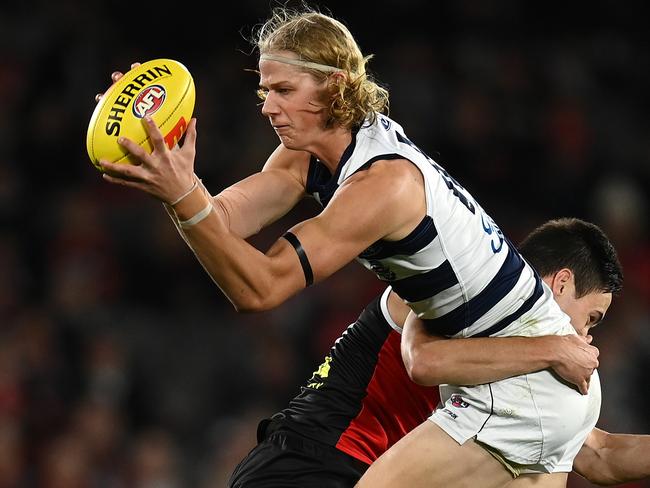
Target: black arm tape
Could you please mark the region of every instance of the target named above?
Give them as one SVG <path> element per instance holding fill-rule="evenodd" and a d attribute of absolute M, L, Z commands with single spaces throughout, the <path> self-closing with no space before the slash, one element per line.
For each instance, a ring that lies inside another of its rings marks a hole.
<path fill-rule="evenodd" d="M 304 274 L 307 287 L 313 284 L 313 272 L 306 254 L 299 240 L 294 234 L 290 232 L 286 232 L 283 236 L 294 248 L 299 258 Z"/>

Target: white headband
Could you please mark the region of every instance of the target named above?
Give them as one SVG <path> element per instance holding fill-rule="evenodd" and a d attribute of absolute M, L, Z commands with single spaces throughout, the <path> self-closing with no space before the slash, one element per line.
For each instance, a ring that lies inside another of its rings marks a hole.
<path fill-rule="evenodd" d="M 327 72 L 338 72 L 343 69 L 331 66 L 298 59 L 281 56 L 274 55 L 270 54 L 262 54 L 260 57 L 260 61 L 264 60 L 268 60 L 309 68 Z"/>

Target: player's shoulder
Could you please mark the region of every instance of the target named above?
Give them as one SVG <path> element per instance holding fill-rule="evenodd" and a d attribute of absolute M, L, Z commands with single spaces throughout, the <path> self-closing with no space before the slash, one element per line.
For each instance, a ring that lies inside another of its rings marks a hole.
<path fill-rule="evenodd" d="M 332 203 L 346 202 L 356 208 L 363 206 L 367 208 L 373 207 L 387 224 L 394 218 L 401 219 L 417 201 L 417 195 L 422 193 L 421 183 L 413 172 L 414 165 L 406 159 L 394 159 L 392 160 L 379 160 L 373 163 L 369 168 L 359 171 L 344 181 L 335 193 Z"/>
<path fill-rule="evenodd" d="M 392 193 L 399 192 L 400 188 L 410 187 L 413 182 L 417 183 L 421 177 L 418 169 L 412 162 L 405 158 L 398 158 L 396 159 L 382 159 L 375 161 L 366 168 L 358 171 L 345 180 L 345 184 L 352 185 L 372 185 L 373 187 L 390 189 Z"/>

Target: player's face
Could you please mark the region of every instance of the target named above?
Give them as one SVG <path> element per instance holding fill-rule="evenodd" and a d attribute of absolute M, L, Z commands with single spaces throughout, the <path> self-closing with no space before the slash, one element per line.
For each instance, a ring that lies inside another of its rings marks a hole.
<path fill-rule="evenodd" d="M 571 287 L 564 295 L 555 298 L 564 312 L 570 317 L 572 325 L 578 334 L 584 337 L 588 335 L 590 329 L 596 325 L 602 320 L 612 301 L 612 294 L 604 292 L 596 291 L 583 296 L 580 298 L 575 298 L 575 287 Z"/>
<path fill-rule="evenodd" d="M 323 103 L 325 84 L 317 80 L 311 75 L 292 65 L 270 60 L 262 60 L 259 65 L 260 73 L 260 89 L 266 94 L 261 113 L 268 118 L 276 133 L 286 148 L 297 150 L 307 150 L 315 144 L 322 135 L 327 119 L 326 105 Z M 285 56 L 296 57 L 290 53 L 279 53 Z"/>

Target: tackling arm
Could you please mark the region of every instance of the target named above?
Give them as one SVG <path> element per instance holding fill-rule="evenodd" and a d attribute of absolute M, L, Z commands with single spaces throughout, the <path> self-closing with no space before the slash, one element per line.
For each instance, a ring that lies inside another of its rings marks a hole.
<path fill-rule="evenodd" d="M 530 337 L 476 338 L 451 339 L 429 334 L 421 322 L 411 312 L 405 322 L 401 342 L 402 357 L 407 371 L 413 381 L 422 385 L 431 386 L 445 383 L 463 385 L 480 384 L 551 368 L 564 379 L 577 386 L 583 395 L 588 392 L 589 380 L 594 368 L 598 366 L 598 350 L 576 335 Z"/>

